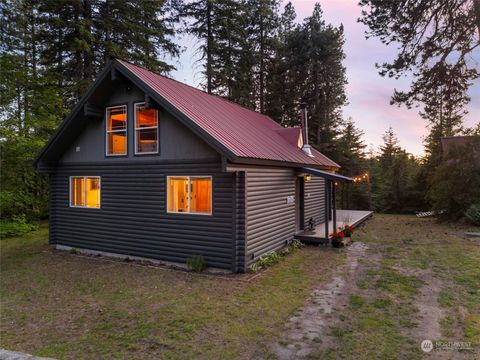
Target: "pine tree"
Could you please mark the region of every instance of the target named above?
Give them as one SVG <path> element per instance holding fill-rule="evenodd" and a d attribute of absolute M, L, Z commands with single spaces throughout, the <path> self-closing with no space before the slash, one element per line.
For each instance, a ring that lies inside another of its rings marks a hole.
<path fill-rule="evenodd" d="M 343 50 L 344 38 L 343 27 L 336 28 L 330 25 L 325 25 L 320 4 L 317 3 L 311 17 L 306 20 L 304 28 L 308 38 L 308 49 L 306 66 L 308 70 L 308 76 L 305 82 L 306 87 L 302 101 L 306 103 L 311 117 L 309 125 L 310 135 L 313 139 L 313 144 L 328 156 L 335 157 L 335 144 L 334 140 L 337 135 L 338 124 L 341 119 L 341 107 L 346 103 L 345 86 L 347 82 L 344 68 L 342 62 L 345 56 Z"/>
<path fill-rule="evenodd" d="M 2 96 L 0 98 L 0 111 L 2 115 L 0 122 L 0 145 L 1 161 L 0 184 L 1 182 L 0 201 L 2 218 L 9 218 L 21 215 L 31 218 L 46 214 L 47 188 L 46 179 L 38 176 L 31 165 L 32 159 L 39 151 L 58 123 L 64 112 L 61 99 L 56 87 L 52 86 L 49 78 L 39 60 L 42 46 L 39 40 L 40 26 L 38 15 L 39 11 L 37 1 L 5 1 L 0 6 L 0 14 L 2 26 L 1 37 L 2 51 L 0 55 L 0 87 Z"/>
<path fill-rule="evenodd" d="M 298 125 L 300 110 L 299 103 L 301 95 L 299 92 L 299 84 L 301 80 L 297 73 L 298 70 L 296 62 L 297 54 L 294 49 L 296 48 L 295 42 L 299 39 L 301 32 L 300 26 L 295 23 L 296 13 L 290 1 L 286 5 L 279 21 L 279 29 L 276 41 L 274 44 L 275 50 L 270 62 L 267 73 L 265 96 L 265 113 L 280 123 L 285 126 L 294 126 Z"/>
<path fill-rule="evenodd" d="M 363 131 L 357 128 L 351 118 L 344 122 L 340 132 L 340 135 L 336 141 L 337 142 L 338 156 L 335 160 L 342 165 L 341 173 L 347 176 L 352 177 L 359 176 L 365 174 L 366 168 L 365 150 L 366 145 L 363 141 Z M 369 193 L 368 182 L 349 184 L 342 187 L 339 193 L 339 197 L 342 208 L 351 209 L 364 209 L 369 208 Z"/>
<path fill-rule="evenodd" d="M 279 0 L 246 0 L 246 7 L 250 22 L 248 29 L 248 40 L 253 47 L 255 60 L 255 97 L 258 109 L 261 113 L 265 113 L 265 96 L 267 72 L 272 58 L 274 54 L 278 23 L 278 12 Z"/>

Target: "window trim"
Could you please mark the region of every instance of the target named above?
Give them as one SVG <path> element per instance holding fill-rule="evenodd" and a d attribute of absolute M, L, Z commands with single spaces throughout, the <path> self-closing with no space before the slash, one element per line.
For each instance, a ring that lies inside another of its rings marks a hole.
<path fill-rule="evenodd" d="M 86 176 L 72 175 L 74 176 L 69 176 L 69 208 L 74 208 L 97 209 L 95 210 L 101 209 L 102 187 L 102 185 L 101 176 Z M 100 192 L 99 207 L 94 207 L 86 206 L 86 201 L 87 195 L 86 197 L 87 188 L 86 186 L 87 182 L 87 178 L 95 178 L 99 180 L 99 188 Z M 85 205 L 81 206 L 72 204 L 72 179 L 74 178 L 83 178 L 84 180 L 84 201 Z"/>
<path fill-rule="evenodd" d="M 193 215 L 208 216 L 213 216 L 213 177 L 210 175 L 168 175 L 166 185 L 167 192 L 166 190 L 167 195 L 166 202 L 166 210 L 167 214 Z M 211 184 L 210 208 L 210 212 L 190 212 L 190 206 L 191 178 L 209 179 Z M 188 178 L 188 212 L 169 211 L 168 203 L 169 195 L 169 178 Z"/>
<path fill-rule="evenodd" d="M 121 104 L 117 105 L 107 106 L 105 109 L 105 156 L 108 157 L 124 156 L 128 156 L 128 108 L 127 104 Z M 119 108 L 117 107 L 121 107 L 125 108 L 126 119 L 125 126 L 125 130 L 108 130 L 108 110 L 114 108 Z M 109 154 L 108 137 L 109 133 L 117 133 L 119 132 L 125 132 L 126 143 L 125 146 L 125 153 L 121 154 Z"/>
<path fill-rule="evenodd" d="M 157 126 L 155 127 L 149 127 L 137 128 L 137 106 L 141 105 L 145 106 L 145 102 L 135 102 L 133 108 L 134 106 L 134 138 L 135 136 L 134 144 L 135 142 L 134 149 L 134 154 L 137 155 L 146 155 L 159 154 L 159 121 L 158 110 L 154 108 L 156 115 L 156 120 Z M 157 151 L 153 152 L 138 152 L 138 143 L 137 130 L 148 130 L 151 129 L 156 129 L 157 137 Z"/>

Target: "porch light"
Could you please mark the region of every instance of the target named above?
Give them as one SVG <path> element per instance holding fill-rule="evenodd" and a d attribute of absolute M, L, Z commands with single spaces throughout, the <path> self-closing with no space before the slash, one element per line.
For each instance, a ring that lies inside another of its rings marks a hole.
<path fill-rule="evenodd" d="M 304 182 L 307 182 L 311 181 L 311 175 L 304 175 Z"/>

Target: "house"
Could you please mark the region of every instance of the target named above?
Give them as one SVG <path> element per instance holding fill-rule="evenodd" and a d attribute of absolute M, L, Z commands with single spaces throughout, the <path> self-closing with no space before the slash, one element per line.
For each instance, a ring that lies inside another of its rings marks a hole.
<path fill-rule="evenodd" d="M 250 264 L 266 253 L 284 246 L 312 220 L 326 224 L 326 235 L 330 218 L 335 221 L 334 201 L 335 189 L 334 182 L 351 180 L 334 173 L 340 166 L 306 143 L 303 128 L 284 128 L 266 116 L 215 96 L 121 60 L 113 59 L 101 73 L 34 161 L 37 170 L 50 176 L 50 244 L 59 249 L 78 249 L 94 253 L 128 256 L 180 263 L 195 255 L 202 255 L 208 266 L 244 273 Z"/>

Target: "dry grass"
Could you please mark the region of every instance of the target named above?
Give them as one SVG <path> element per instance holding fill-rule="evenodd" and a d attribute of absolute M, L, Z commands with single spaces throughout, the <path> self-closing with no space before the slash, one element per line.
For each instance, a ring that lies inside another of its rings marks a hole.
<path fill-rule="evenodd" d="M 479 355 L 480 334 L 480 244 L 465 238 L 462 234 L 473 227 L 455 224 L 440 224 L 431 219 L 418 219 L 412 216 L 382 215 L 377 213 L 371 222 L 354 235 L 354 240 L 366 242 L 370 248 L 367 258 L 359 265 L 355 288 L 350 289 L 350 306 L 335 314 L 332 324 L 336 334 L 342 334 L 334 345 L 313 354 L 311 358 L 328 359 L 419 359 L 426 355 L 419 350 L 421 341 L 428 338 L 433 341 L 458 341 L 469 342 L 475 348 L 474 353 L 453 351 L 432 354 L 433 358 L 468 359 Z"/>
<path fill-rule="evenodd" d="M 325 249 L 313 248 L 300 249 L 262 275 L 248 283 L 111 261 L 52 251 L 47 244 L 47 230 L 45 224 L 40 230 L 18 238 L 1 240 L 1 348 L 60 358 L 124 358 L 209 359 L 270 357 L 268 345 L 282 328 L 289 315 L 302 305 L 313 284 L 327 280 L 336 263 L 342 260 L 342 254 L 335 254 Z"/>
<path fill-rule="evenodd" d="M 47 244 L 47 230 L 45 224 L 41 229 L 21 237 L 1 240 L 1 334 L 0 347 L 58 358 L 134 358 L 199 359 L 274 358 L 269 348 L 275 337 L 281 334 L 288 319 L 305 301 L 312 288 L 320 289 L 322 283 L 329 281 L 336 266 L 344 260 L 345 252 L 307 246 L 286 257 L 284 261 L 248 283 L 104 260 L 51 251 Z M 325 359 L 418 359 L 423 355 L 419 349 L 423 320 L 419 315 L 419 297 L 428 282 L 435 280 L 434 296 L 441 318 L 429 320 L 438 322 L 441 340 L 469 341 L 474 345 L 480 344 L 480 250 L 479 244 L 462 237 L 468 226 L 439 224 L 427 219 L 421 220 L 411 216 L 376 215 L 368 224 L 354 235 L 354 240 L 366 242 L 370 248 L 366 258 L 360 263 L 353 287 L 349 290 L 347 307 L 332 314 L 331 341 L 318 341 L 318 351 L 310 357 Z"/>

